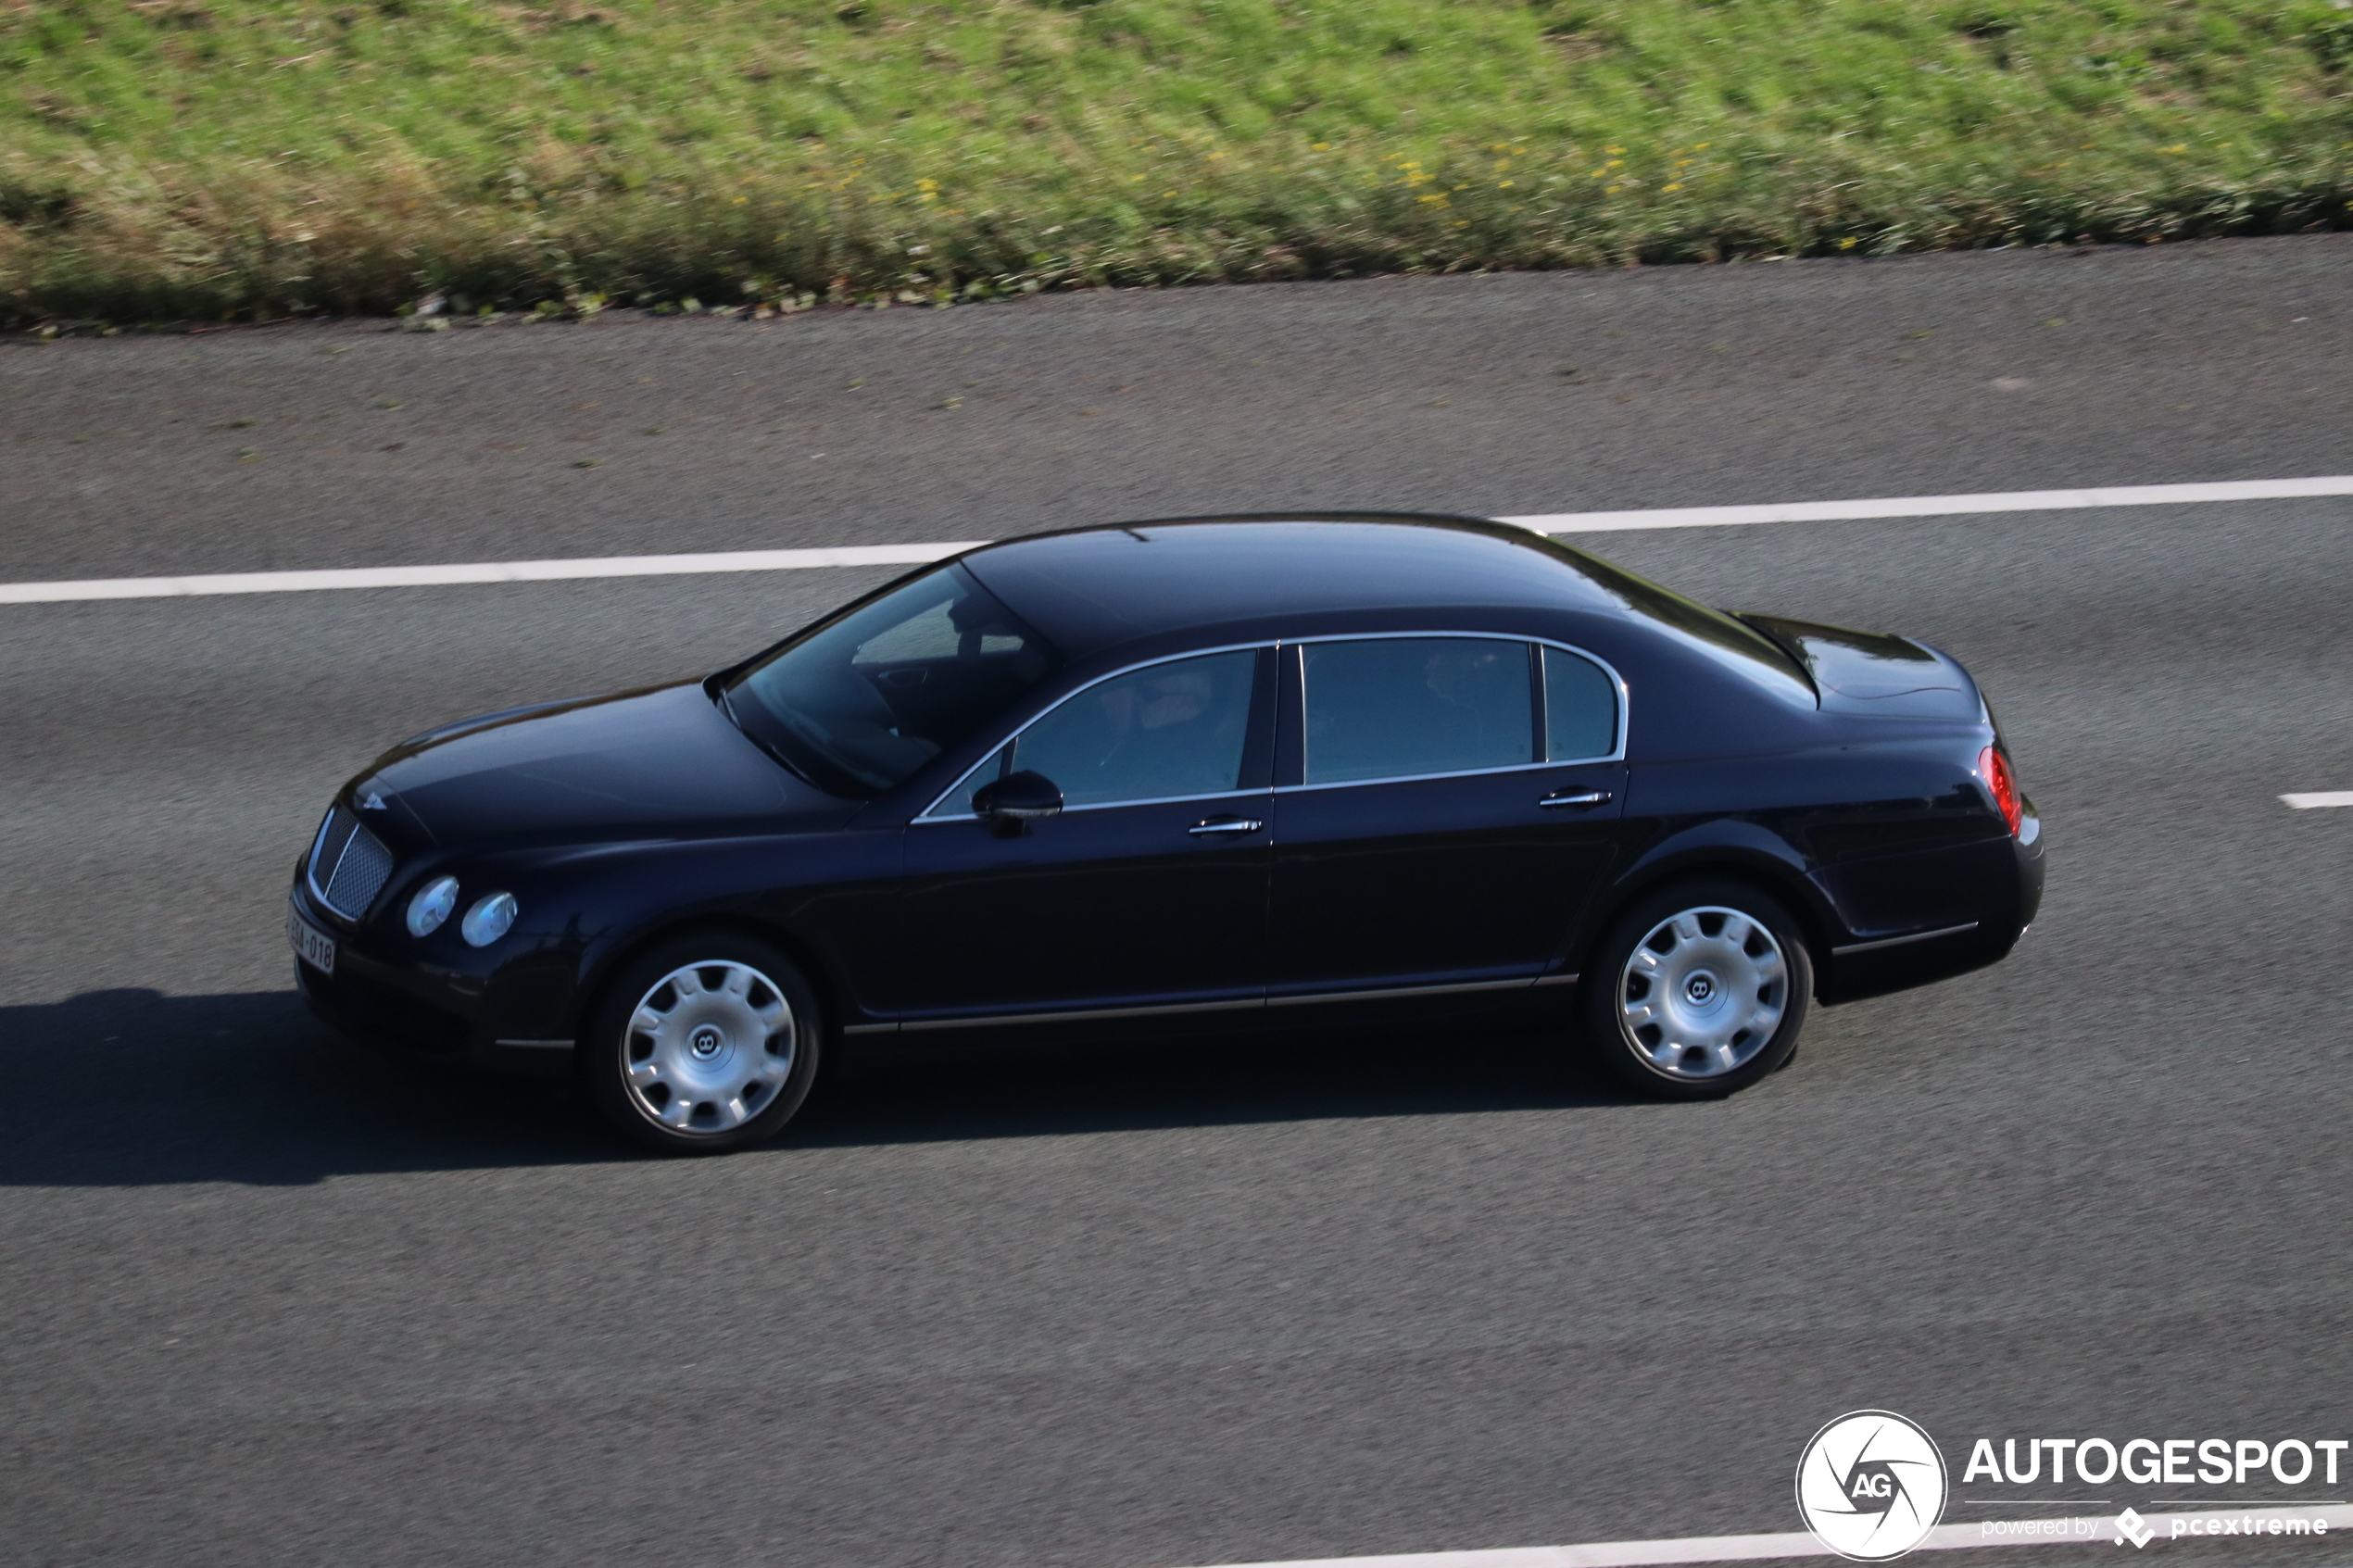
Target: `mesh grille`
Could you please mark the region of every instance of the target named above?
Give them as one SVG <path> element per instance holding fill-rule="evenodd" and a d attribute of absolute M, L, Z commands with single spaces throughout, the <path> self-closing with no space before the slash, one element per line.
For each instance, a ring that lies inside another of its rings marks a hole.
<path fill-rule="evenodd" d="M 338 807 L 331 809 L 321 826 L 312 862 L 312 875 L 323 884 L 323 879 L 336 865 L 352 834 L 359 825 L 356 816 L 347 810 Z"/>
<path fill-rule="evenodd" d="M 312 866 L 313 884 L 333 910 L 355 922 L 363 916 L 390 876 L 395 861 L 390 850 L 346 810 L 339 806 L 332 811 L 323 829 Z"/>

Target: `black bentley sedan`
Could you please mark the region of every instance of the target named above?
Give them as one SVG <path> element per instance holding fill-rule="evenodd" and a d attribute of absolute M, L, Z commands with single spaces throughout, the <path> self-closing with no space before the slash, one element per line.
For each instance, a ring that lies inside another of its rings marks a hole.
<path fill-rule="evenodd" d="M 344 1029 L 483 1063 L 571 1069 L 616 1123 L 663 1149 L 715 1152 L 772 1135 L 805 1099 L 821 1054 L 906 1040 L 1431 1019 L 1476 1009 L 1559 1029 L 1643 1090 L 1672 1098 L 1726 1095 L 1789 1059 L 1811 1001 L 1832 1003 L 1933 981 L 2002 959 L 2035 914 L 2044 877 L 2040 829 L 1983 696 L 1954 659 L 1903 637 L 1705 608 L 1553 540 L 1493 521 L 1423 515 L 1189 519 L 1078 530 L 990 545 L 895 581 L 740 664 L 700 680 L 508 710 L 434 729 L 392 748 L 341 791 L 296 869 L 288 920 L 301 988 L 317 1013 Z"/>

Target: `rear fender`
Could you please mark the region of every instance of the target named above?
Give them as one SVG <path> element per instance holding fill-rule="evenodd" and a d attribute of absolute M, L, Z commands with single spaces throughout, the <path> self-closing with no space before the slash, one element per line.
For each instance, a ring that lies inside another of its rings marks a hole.
<path fill-rule="evenodd" d="M 1673 832 L 1648 847 L 1614 880 L 1604 897 L 1594 901 L 1569 940 L 1570 968 L 1580 968 L 1593 945 L 1627 908 L 1661 885 L 1693 877 L 1729 877 L 1753 884 L 1780 900 L 1800 923 L 1818 977 L 1828 972 L 1831 948 L 1843 928 L 1833 907 L 1811 878 L 1806 859 L 1782 838 L 1757 823 L 1738 819 L 1714 819 Z"/>

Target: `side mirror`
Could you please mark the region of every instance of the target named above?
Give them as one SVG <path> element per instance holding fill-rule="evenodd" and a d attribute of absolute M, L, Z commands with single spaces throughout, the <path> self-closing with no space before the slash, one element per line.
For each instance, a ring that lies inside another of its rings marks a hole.
<path fill-rule="evenodd" d="M 1038 772 L 1022 770 L 995 781 L 974 792 L 973 809 L 999 837 L 1016 836 L 1031 820 L 1051 817 L 1063 810 L 1063 798 L 1057 785 Z"/>

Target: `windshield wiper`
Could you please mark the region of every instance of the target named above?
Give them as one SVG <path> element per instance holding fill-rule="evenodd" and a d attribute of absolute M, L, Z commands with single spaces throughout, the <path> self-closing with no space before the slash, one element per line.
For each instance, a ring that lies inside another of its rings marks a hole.
<path fill-rule="evenodd" d="M 741 720 L 735 708 L 728 691 L 724 685 L 714 688 L 712 695 L 724 715 L 736 729 L 767 755 L 806 784 L 827 794 L 832 793 L 812 777 L 806 769 Z"/>

